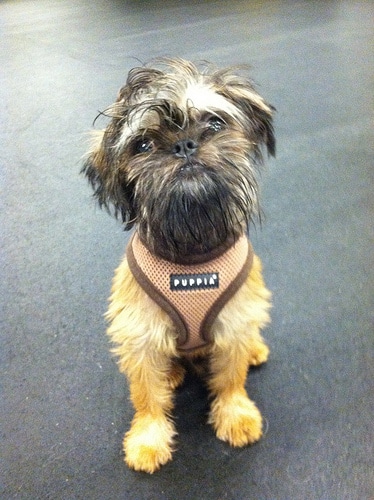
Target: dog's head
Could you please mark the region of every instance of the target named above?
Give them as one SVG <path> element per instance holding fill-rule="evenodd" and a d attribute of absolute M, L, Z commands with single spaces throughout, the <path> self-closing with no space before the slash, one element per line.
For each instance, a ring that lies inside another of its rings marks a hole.
<path fill-rule="evenodd" d="M 125 86 L 120 90 L 117 100 L 106 113 L 112 118 L 106 129 L 101 132 L 82 169 L 92 184 L 99 203 L 121 217 L 127 229 L 136 224 L 141 238 L 151 251 L 170 260 L 178 260 L 178 256 L 207 252 L 234 240 L 246 230 L 250 221 L 258 211 L 258 191 L 255 173 L 262 160 L 262 148 L 266 148 L 272 156 L 275 152 L 275 141 L 272 124 L 273 109 L 255 90 L 250 82 L 229 69 L 212 69 L 207 65 L 200 69 L 191 63 L 180 59 L 162 60 L 162 67 L 141 67 L 130 70 Z"/>

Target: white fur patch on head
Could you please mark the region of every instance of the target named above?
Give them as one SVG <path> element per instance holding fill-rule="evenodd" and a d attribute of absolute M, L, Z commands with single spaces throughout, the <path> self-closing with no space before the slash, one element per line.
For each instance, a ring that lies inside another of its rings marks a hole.
<path fill-rule="evenodd" d="M 202 82 L 194 82 L 187 86 L 183 95 L 182 95 L 178 104 L 180 108 L 186 110 L 194 108 L 201 112 L 216 113 L 220 111 L 225 113 L 235 118 L 239 118 L 243 115 L 240 110 L 221 95 L 216 93 L 213 87 Z"/>

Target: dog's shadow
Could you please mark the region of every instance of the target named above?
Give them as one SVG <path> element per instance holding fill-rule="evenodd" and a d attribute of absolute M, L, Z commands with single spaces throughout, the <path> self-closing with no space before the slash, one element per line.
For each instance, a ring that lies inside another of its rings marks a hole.
<path fill-rule="evenodd" d="M 194 436 L 197 428 L 201 430 L 206 427 L 208 433 L 210 427 L 207 423 L 210 407 L 211 400 L 204 376 L 198 375 L 194 369 L 186 363 L 185 368 L 187 368 L 183 383 L 175 390 L 174 399 L 173 419 L 177 428 L 178 435 Z M 250 366 L 250 371 L 252 375 L 263 370 L 264 365 Z"/>
<path fill-rule="evenodd" d="M 197 426 L 206 425 L 210 405 L 209 404 L 209 393 L 203 379 L 189 370 L 188 370 L 182 385 L 176 389 L 174 399 L 175 405 L 173 413 L 174 419 L 178 429 L 178 433 L 182 434 L 187 433 L 189 434 L 191 430 Z"/>

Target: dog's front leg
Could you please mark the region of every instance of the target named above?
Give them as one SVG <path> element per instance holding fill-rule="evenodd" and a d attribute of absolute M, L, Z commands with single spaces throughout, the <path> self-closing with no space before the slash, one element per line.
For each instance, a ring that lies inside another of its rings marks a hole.
<path fill-rule="evenodd" d="M 229 442 L 233 446 L 242 446 L 256 442 L 262 436 L 262 417 L 254 402 L 249 399 L 244 386 L 248 368 L 248 347 L 238 343 L 233 345 L 221 346 L 214 346 L 212 351 L 211 364 L 211 377 L 209 381 L 209 387 L 213 398 L 209 420 L 213 426 L 219 439 Z"/>
<path fill-rule="evenodd" d="M 133 363 L 126 370 L 130 383 L 131 400 L 136 411 L 130 430 L 126 434 L 124 440 L 125 462 L 135 470 L 152 473 L 172 458 L 173 437 L 176 433 L 173 424 L 170 419 L 170 414 L 173 405 L 172 398 L 172 390 L 168 375 L 171 368 L 171 359 L 160 352 L 148 351 L 141 354 L 141 359 L 133 359 Z"/>

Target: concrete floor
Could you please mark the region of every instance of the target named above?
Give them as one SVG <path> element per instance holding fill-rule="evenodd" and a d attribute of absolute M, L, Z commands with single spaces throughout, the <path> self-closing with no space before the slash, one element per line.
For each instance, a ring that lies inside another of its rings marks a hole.
<path fill-rule="evenodd" d="M 373 300 L 374 282 L 373 123 L 373 1 L 218 1 L 23 0 L 1 2 L 0 92 L 2 115 L 0 160 L 1 204 L 1 428 L 1 499 L 102 500 L 365 500 L 374 499 L 373 430 Z M 265 334 L 273 352 L 268 364 L 249 375 L 249 391 L 267 419 L 267 435 L 255 446 L 236 450 L 217 440 L 205 420 L 207 405 L 205 390 L 191 378 L 178 394 L 175 414 L 180 441 L 173 461 L 153 476 L 128 471 L 121 458 L 121 442 L 132 416 L 126 384 L 110 355 L 103 318 L 112 275 L 128 240 L 118 223 L 94 207 L 89 188 L 79 174 L 81 158 L 86 149 L 86 135 L 97 113 L 111 103 L 131 67 L 158 55 L 176 55 L 195 60 L 208 59 L 220 65 L 248 62 L 264 96 L 277 107 L 278 158 L 270 163 L 262 178 L 265 225 L 252 231 L 252 242 L 264 261 L 266 281 L 274 294 L 273 323 Z"/>

